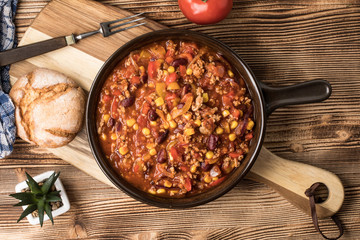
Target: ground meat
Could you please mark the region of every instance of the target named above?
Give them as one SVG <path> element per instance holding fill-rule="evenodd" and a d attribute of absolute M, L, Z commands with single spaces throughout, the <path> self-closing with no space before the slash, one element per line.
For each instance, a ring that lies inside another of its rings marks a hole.
<path fill-rule="evenodd" d="M 205 63 L 203 60 L 199 59 L 196 62 L 191 65 L 192 71 L 193 69 L 193 74 L 196 78 L 200 79 L 204 73 L 205 71 L 204 67 Z"/>
<path fill-rule="evenodd" d="M 212 133 L 215 128 L 214 119 L 210 118 L 208 118 L 204 120 L 201 125 L 199 129 L 199 130 L 202 134 L 209 135 Z"/>

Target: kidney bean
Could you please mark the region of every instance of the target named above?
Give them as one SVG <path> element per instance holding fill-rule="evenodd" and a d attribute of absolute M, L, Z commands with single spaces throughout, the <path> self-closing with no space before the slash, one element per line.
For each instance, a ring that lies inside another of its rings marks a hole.
<path fill-rule="evenodd" d="M 135 101 L 135 97 L 134 96 L 130 96 L 130 97 L 125 99 L 121 101 L 121 105 L 125 107 L 129 107 L 133 105 Z"/>
<path fill-rule="evenodd" d="M 210 171 L 210 176 L 212 177 L 216 177 L 220 175 L 221 173 L 221 172 L 220 168 L 216 165 L 214 165 Z"/>
<path fill-rule="evenodd" d="M 157 120 L 158 116 L 159 117 L 155 110 L 151 109 L 148 111 L 148 117 L 150 121 L 154 121 Z"/>
<path fill-rule="evenodd" d="M 181 94 L 181 98 L 185 95 L 191 91 L 191 86 L 189 84 L 185 84 L 182 89 Z"/>
<path fill-rule="evenodd" d="M 165 163 L 167 159 L 167 154 L 165 149 L 161 149 L 158 153 L 157 158 L 157 162 L 160 163 Z"/>
<path fill-rule="evenodd" d="M 183 58 L 178 58 L 180 59 L 175 59 L 172 63 L 171 65 L 176 68 L 177 67 L 179 67 L 181 65 L 187 65 L 188 61 L 187 59 Z"/>
<path fill-rule="evenodd" d="M 107 123 L 108 128 L 109 127 L 113 127 L 115 123 L 115 122 L 114 118 L 110 117 Z"/>
<path fill-rule="evenodd" d="M 122 126 L 121 122 L 116 122 L 116 131 L 119 132 L 121 131 L 122 127 Z"/>
<path fill-rule="evenodd" d="M 201 167 L 203 171 L 209 171 L 213 165 L 212 164 L 208 164 L 204 162 L 203 161 L 200 165 L 200 167 Z"/>
<path fill-rule="evenodd" d="M 169 132 L 169 130 L 165 130 L 164 132 L 159 133 L 159 135 L 156 139 L 156 143 L 159 144 L 160 144 L 165 141 L 168 136 Z"/>
<path fill-rule="evenodd" d="M 178 109 L 182 109 L 184 107 L 184 103 L 179 103 L 177 106 Z"/>
<path fill-rule="evenodd" d="M 216 149 L 217 144 L 219 137 L 215 135 L 211 134 L 208 139 L 207 144 L 208 149 L 212 151 Z"/>

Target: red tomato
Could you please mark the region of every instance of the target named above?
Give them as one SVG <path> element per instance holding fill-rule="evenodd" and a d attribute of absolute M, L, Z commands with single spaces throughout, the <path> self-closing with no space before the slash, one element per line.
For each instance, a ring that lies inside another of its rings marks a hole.
<path fill-rule="evenodd" d="M 170 150 L 171 155 L 175 161 L 176 160 L 179 158 L 179 155 L 176 148 L 174 147 L 173 146 Z"/>
<path fill-rule="evenodd" d="M 185 181 L 185 185 L 184 186 L 185 188 L 188 192 L 191 191 L 192 187 L 191 180 L 188 178 L 186 178 Z"/>
<path fill-rule="evenodd" d="M 165 100 L 171 102 L 178 96 L 174 93 L 167 92 L 166 97 L 165 95 Z"/>
<path fill-rule="evenodd" d="M 239 151 L 241 152 L 233 152 L 229 153 L 229 156 L 233 158 L 236 158 L 242 155 L 243 154 L 241 150 Z"/>
<path fill-rule="evenodd" d="M 228 15 L 232 8 L 233 4 L 233 0 L 178 0 L 179 7 L 187 19 L 197 24 L 203 25 L 216 23 L 224 19 Z"/>
<path fill-rule="evenodd" d="M 150 79 L 155 79 L 157 76 L 157 72 L 160 67 L 160 62 L 156 61 L 150 61 L 148 65 L 148 75 Z"/>
<path fill-rule="evenodd" d="M 110 101 L 112 98 L 111 96 L 104 94 L 103 97 L 103 101 L 106 102 Z"/>
<path fill-rule="evenodd" d="M 174 72 L 172 73 L 167 76 L 166 76 L 165 80 L 167 85 L 169 85 L 171 83 L 176 81 L 178 77 L 176 73 L 177 72 Z"/>
<path fill-rule="evenodd" d="M 223 181 L 225 180 L 225 176 L 223 177 L 222 177 L 215 181 L 209 184 L 209 186 L 213 186 L 217 185 Z"/>
<path fill-rule="evenodd" d="M 231 110 L 231 114 L 232 114 L 234 118 L 238 119 L 240 115 L 240 111 L 237 109 L 236 108 L 232 108 Z"/>
<path fill-rule="evenodd" d="M 140 77 L 138 76 L 133 76 L 130 81 L 132 84 L 140 84 Z"/>
<path fill-rule="evenodd" d="M 248 133 L 245 137 L 246 140 L 251 140 L 253 138 L 253 134 L 252 133 Z"/>
<path fill-rule="evenodd" d="M 190 170 L 191 169 L 187 166 L 180 166 L 180 169 L 184 172 L 189 172 Z"/>
<path fill-rule="evenodd" d="M 186 67 L 182 65 L 179 66 L 180 75 L 183 77 L 187 76 L 186 75 Z"/>
<path fill-rule="evenodd" d="M 139 165 L 137 164 L 136 164 L 133 169 L 134 174 L 135 173 L 138 173 L 139 169 Z"/>
<path fill-rule="evenodd" d="M 117 112 L 118 105 L 118 101 L 116 101 L 116 98 L 114 98 L 111 106 L 111 117 L 115 119 L 117 119 L 119 115 L 118 110 Z"/>
<path fill-rule="evenodd" d="M 112 92 L 112 94 L 116 96 L 120 96 L 122 94 L 120 90 L 118 89 L 113 89 Z"/>

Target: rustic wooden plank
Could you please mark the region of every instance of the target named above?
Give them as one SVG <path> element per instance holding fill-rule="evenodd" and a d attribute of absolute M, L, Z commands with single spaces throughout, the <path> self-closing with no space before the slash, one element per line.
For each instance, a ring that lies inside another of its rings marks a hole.
<path fill-rule="evenodd" d="M 358 93 L 360 89 L 359 85 L 360 61 L 359 51 L 360 5 L 357 0 L 285 1 L 234 1 L 234 9 L 227 20 L 214 26 L 197 26 L 187 22 L 176 7 L 176 1 L 130 0 L 110 0 L 101 2 L 135 12 L 147 11 L 146 16 L 170 27 L 191 29 L 209 34 L 228 44 L 240 54 L 249 64 L 259 80 L 276 85 L 286 85 L 316 78 L 328 79 L 334 87 L 332 97 L 324 103 L 282 108 L 273 113 L 268 122 L 265 146 L 282 157 L 310 164 L 327 169 L 337 174 L 345 185 L 345 202 L 339 215 L 345 226 L 346 231 L 343 239 L 357 239 L 359 235 L 360 178 L 359 119 L 360 102 Z M 219 200 L 230 201 L 235 204 L 233 216 L 230 210 L 204 206 L 196 212 L 185 211 L 181 217 L 172 217 L 173 211 L 165 214 L 160 210 L 156 216 L 147 213 L 121 216 L 125 213 L 119 210 L 124 206 L 119 203 L 121 196 L 131 202 L 130 198 L 83 174 L 70 166 L 59 166 L 43 167 L 43 153 L 37 154 L 33 153 L 34 148 L 18 140 L 15 146 L 18 155 L 8 160 L 0 160 L 0 182 L 7 176 L 12 176 L 15 167 L 27 166 L 33 174 L 52 169 L 61 169 L 69 174 L 64 176 L 72 190 L 71 202 L 78 204 L 71 214 L 70 221 L 66 215 L 56 219 L 54 228 L 47 224 L 43 230 L 25 223 L 15 224 L 15 220 L 20 213 L 20 209 L 9 207 L 14 202 L 5 196 L 12 191 L 16 177 L 10 177 L 0 189 L 0 238 L 5 239 L 11 238 L 28 239 L 40 238 L 53 239 L 63 239 L 77 236 L 88 239 L 180 239 L 321 239 L 311 226 L 311 220 L 264 185 L 247 181 L 243 182 L 231 192 Z M 21 25 L 17 30 L 20 38 L 35 16 L 48 1 L 20 0 L 17 22 Z M 206 218 L 214 219 L 207 211 L 221 216 L 219 225 L 211 227 L 213 223 Z M 335 234 L 334 228 L 330 221 L 321 221 L 324 230 Z M 78 199 L 95 199 L 96 210 L 89 202 L 83 205 L 76 203 Z M 179 225 L 160 225 L 164 221 L 180 221 Z M 101 213 L 103 205 L 113 210 L 112 214 L 107 217 L 108 211 Z M 52 154 L 44 159 L 61 164 Z M 141 210 L 145 207 L 138 203 L 132 206 Z M 154 230 L 148 227 L 156 225 Z M 188 223 L 183 223 L 188 216 Z M 16 166 L 10 165 L 13 160 Z M 231 217 L 225 222 L 227 215 Z M 89 185 L 96 190 L 89 189 Z"/>
<path fill-rule="evenodd" d="M 69 213 L 55 219 L 55 236 L 51 224 L 46 223 L 43 230 L 38 227 L 33 227 L 24 221 L 16 225 L 14 221 L 21 212 L 20 208 L 11 207 L 15 200 L 6 196 L 14 191 L 15 183 L 19 177 L 15 171 L 9 171 L 5 169 L 0 169 L 0 180 L 6 187 L 1 189 L 0 202 L 0 216 L 0 235 L 5 237 L 14 234 L 14 229 L 18 229 L 17 236 L 22 239 L 32 239 L 40 236 L 45 239 L 68 238 L 72 229 L 81 227 L 84 238 L 97 239 L 104 237 L 116 239 L 116 234 L 129 238 L 140 233 L 146 236 L 149 232 L 156 233 L 158 239 L 165 239 L 171 236 L 182 236 L 191 239 L 196 236 L 208 237 L 214 239 L 218 238 L 233 239 L 239 237 L 245 238 L 277 239 L 289 237 L 290 231 L 298 238 L 311 239 L 322 239 L 313 231 L 313 227 L 309 218 L 271 190 L 261 184 L 246 180 L 241 183 L 233 190 L 221 198 L 211 203 L 199 207 L 183 210 L 173 210 L 151 207 L 133 200 L 120 191 L 116 191 L 70 166 L 64 166 L 53 169 L 61 172 L 61 178 L 71 202 L 72 207 Z M 357 200 L 351 208 L 344 207 L 340 215 L 347 227 L 352 230 L 351 234 L 360 234 L 359 221 L 353 221 L 352 217 L 348 215 L 349 211 L 359 211 L 360 206 Z M 322 221 L 325 230 L 332 234 L 336 233 L 330 221 Z M 35 175 L 47 170 L 43 168 L 28 168 L 29 173 Z M 351 195 L 351 188 L 346 192 Z M 16 169 L 17 173 L 24 171 Z M 31 229 L 32 235 L 28 236 Z M 83 186 L 91 186 L 89 189 Z M 224 206 L 220 210 L 219 205 Z M 360 189 L 356 189 L 358 194 Z"/>
<path fill-rule="evenodd" d="M 60 71 L 77 81 L 82 88 L 89 90 L 96 73 L 106 59 L 120 46 L 136 36 L 141 35 L 150 31 L 165 28 L 157 23 L 147 21 L 147 25 L 105 38 L 99 35 L 81 41 L 75 45 L 70 46 L 29 59 L 23 62 L 13 64 L 10 72 L 12 83 L 19 77 L 37 67 L 44 67 Z M 84 1 L 80 0 L 76 2 L 65 0 L 61 1 L 53 0 L 40 13 L 26 32 L 19 45 L 29 44 L 54 37 L 62 36 L 72 33 L 86 32 L 96 28 L 100 22 L 132 15 L 132 13 L 108 7 L 93 1 Z M 277 169 L 281 172 L 282 167 L 276 168 L 276 166 L 287 165 L 288 169 L 282 173 L 289 172 L 291 164 L 296 172 L 291 173 L 299 178 L 305 178 L 310 182 L 298 181 L 284 181 L 288 178 L 280 178 L 268 174 L 276 171 L 257 171 L 253 178 L 266 183 L 270 186 L 274 186 L 286 198 L 307 213 L 310 213 L 309 209 L 308 200 L 304 192 L 314 181 L 319 171 L 326 172 L 315 167 L 284 160 L 271 154 L 265 149 L 262 150 L 270 154 L 259 154 L 258 161 L 263 160 L 267 163 L 275 163 L 273 170 Z M 108 184 L 113 185 L 104 175 L 95 162 L 88 145 L 86 131 L 82 130 L 71 143 L 63 147 L 55 149 L 50 148 L 49 151 L 99 180 Z M 330 199 L 322 205 L 317 206 L 319 218 L 329 217 L 337 212 L 343 201 L 343 186 L 336 176 L 334 181 L 326 181 L 334 175 L 328 172 L 328 176 L 321 179 L 329 187 L 330 196 L 338 196 Z M 307 168 L 306 172 L 312 172 L 312 175 L 306 176 L 303 168 Z M 275 179 L 282 179 L 280 182 Z M 61 23 L 57 19 L 62 19 Z M 78 12 L 79 7 L 82 11 Z M 260 167 L 256 169 L 265 169 Z M 337 185 L 342 187 L 335 187 Z"/>

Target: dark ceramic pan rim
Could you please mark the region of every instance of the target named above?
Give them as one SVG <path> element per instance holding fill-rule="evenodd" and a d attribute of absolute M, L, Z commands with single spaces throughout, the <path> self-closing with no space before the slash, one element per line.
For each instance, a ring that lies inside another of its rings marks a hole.
<path fill-rule="evenodd" d="M 233 188 L 248 172 L 254 163 L 260 151 L 263 142 L 266 124 L 266 119 L 269 114 L 278 107 L 290 104 L 317 102 L 324 100 L 330 96 L 331 92 L 331 88 L 329 83 L 323 80 L 316 80 L 288 87 L 280 88 L 273 88 L 257 81 L 253 73 L 244 61 L 231 49 L 220 41 L 200 33 L 184 30 L 167 29 L 148 33 L 140 36 L 130 41 L 118 49 L 104 64 L 99 71 L 91 87 L 86 109 L 86 124 L 89 143 L 93 154 L 100 168 L 113 184 L 135 199 L 154 206 L 169 208 L 184 208 L 196 206 L 209 202 L 223 195 Z M 245 157 L 245 165 L 241 166 L 241 171 L 238 169 L 233 173 L 223 182 L 217 186 L 203 193 L 196 195 L 183 198 L 166 198 L 146 193 L 136 188 L 118 175 L 111 167 L 105 157 L 98 142 L 98 135 L 96 129 L 96 108 L 99 97 L 99 93 L 105 80 L 108 75 L 117 64 L 132 51 L 146 45 L 152 41 L 158 41 L 158 38 L 163 40 L 168 39 L 180 39 L 189 40 L 194 39 L 195 42 L 203 41 L 217 49 L 222 53 L 226 55 L 227 60 L 231 59 L 238 62 L 232 64 L 237 74 L 241 74 L 244 78 L 252 97 L 255 102 L 255 135 L 254 139 L 251 143 L 249 154 Z"/>

